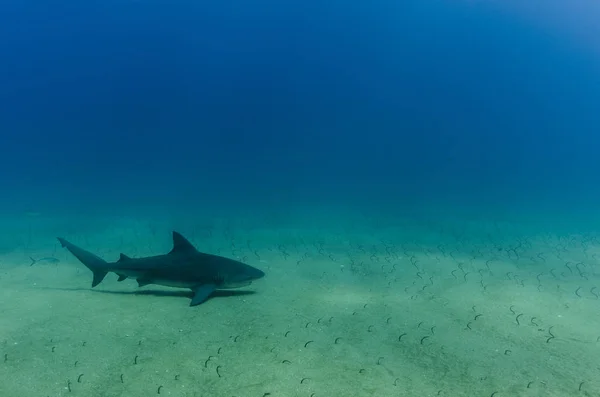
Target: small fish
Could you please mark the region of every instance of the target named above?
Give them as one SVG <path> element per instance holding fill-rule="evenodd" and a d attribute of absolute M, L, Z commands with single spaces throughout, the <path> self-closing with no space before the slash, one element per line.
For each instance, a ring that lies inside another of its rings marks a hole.
<path fill-rule="evenodd" d="M 36 263 L 41 262 L 45 262 L 49 263 L 56 264 L 60 262 L 60 260 L 54 257 L 46 257 L 38 259 L 37 260 L 31 257 L 30 256 L 31 262 L 30 266 L 32 266 Z"/>

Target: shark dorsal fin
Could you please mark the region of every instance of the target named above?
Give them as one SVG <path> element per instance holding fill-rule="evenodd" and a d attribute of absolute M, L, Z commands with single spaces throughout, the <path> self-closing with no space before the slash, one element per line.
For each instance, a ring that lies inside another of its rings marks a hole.
<path fill-rule="evenodd" d="M 120 253 L 120 256 L 118 262 L 121 262 L 132 259 L 128 256 L 122 253 Z"/>
<path fill-rule="evenodd" d="M 173 247 L 171 251 L 168 253 L 172 254 L 171 253 L 183 252 L 191 250 L 196 251 L 196 248 L 184 237 L 179 233 L 175 231 L 173 231 Z"/>

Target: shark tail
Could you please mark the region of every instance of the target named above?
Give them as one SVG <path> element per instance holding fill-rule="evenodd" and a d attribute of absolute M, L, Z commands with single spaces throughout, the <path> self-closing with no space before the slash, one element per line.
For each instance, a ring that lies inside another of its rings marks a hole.
<path fill-rule="evenodd" d="M 92 271 L 93 275 L 92 288 L 101 283 L 109 271 L 108 267 L 108 263 L 99 257 L 69 242 L 63 238 L 57 238 L 63 248 L 66 248 L 70 252 L 82 263 L 89 269 Z"/>
<path fill-rule="evenodd" d="M 37 260 L 30 256 L 29 259 L 30 257 L 31 262 L 30 266 L 33 266 L 36 262 L 37 264 Z"/>

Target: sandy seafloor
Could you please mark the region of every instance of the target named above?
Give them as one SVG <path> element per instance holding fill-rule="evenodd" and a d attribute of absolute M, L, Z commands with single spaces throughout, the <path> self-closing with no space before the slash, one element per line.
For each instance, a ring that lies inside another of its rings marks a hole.
<path fill-rule="evenodd" d="M 187 216 L 131 218 L 67 217 L 33 214 L 3 221 L 0 249 L 0 396 L 167 396 L 222 397 L 441 396 L 447 397 L 472 396 L 600 396 L 600 238 L 590 233 L 562 235 L 552 230 L 530 232 L 516 224 L 480 220 L 385 219 L 375 220 L 363 215 L 302 214 L 295 216 Z M 187 291 L 154 286 L 139 288 L 133 279 L 118 283 L 113 273 L 92 291 L 90 272 L 65 250 L 61 249 L 54 237 L 62 236 L 108 260 L 116 260 L 120 251 L 133 256 L 160 254 L 170 250 L 172 229 L 182 232 L 201 250 L 239 259 L 264 270 L 268 275 L 244 290 L 249 293 L 221 294 L 191 309 Z M 30 258 L 53 256 L 61 261 L 55 264 L 41 262 L 29 267 Z"/>

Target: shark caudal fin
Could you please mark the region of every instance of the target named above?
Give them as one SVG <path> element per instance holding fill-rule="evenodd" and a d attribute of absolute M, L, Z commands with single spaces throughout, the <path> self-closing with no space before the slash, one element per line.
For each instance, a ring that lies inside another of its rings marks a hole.
<path fill-rule="evenodd" d="M 70 252 L 82 263 L 89 269 L 92 271 L 93 275 L 92 288 L 100 284 L 108 273 L 107 267 L 108 263 L 99 257 L 73 244 L 62 238 L 57 238 L 62 247 L 66 248 Z"/>

